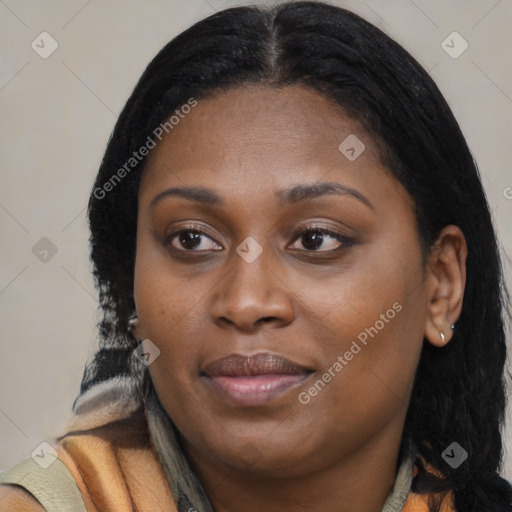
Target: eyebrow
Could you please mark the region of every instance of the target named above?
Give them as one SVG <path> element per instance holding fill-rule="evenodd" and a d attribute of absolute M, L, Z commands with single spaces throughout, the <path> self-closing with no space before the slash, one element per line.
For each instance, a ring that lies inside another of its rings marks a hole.
<path fill-rule="evenodd" d="M 348 195 L 355 198 L 374 211 L 374 209 L 372 205 L 365 196 L 356 190 L 335 182 L 323 182 L 325 183 L 305 184 L 299 184 L 283 190 L 276 191 L 275 194 L 282 206 L 289 206 L 305 200 L 311 199 L 325 195 L 333 194 L 340 195 Z M 151 208 L 155 207 L 157 203 L 166 198 L 172 196 L 180 197 L 208 205 L 215 206 L 222 206 L 225 204 L 223 200 L 214 190 L 204 187 L 172 187 L 158 194 L 151 202 L 149 206 Z"/>

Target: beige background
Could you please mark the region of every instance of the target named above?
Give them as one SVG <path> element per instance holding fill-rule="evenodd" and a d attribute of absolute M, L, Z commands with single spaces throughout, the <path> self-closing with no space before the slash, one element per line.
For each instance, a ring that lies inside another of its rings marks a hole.
<path fill-rule="evenodd" d="M 0 0 L 0 34 L 1 40 L 0 83 L 2 185 L 0 189 L 0 223 L 2 230 L 0 281 L 1 332 L 0 387 L 0 471 L 29 456 L 42 440 L 50 439 L 63 424 L 79 386 L 85 361 L 95 348 L 96 296 L 89 269 L 85 209 L 90 189 L 115 120 L 147 63 L 168 40 L 197 20 L 220 9 L 242 3 L 223 0 L 153 0 L 149 1 L 95 0 L 49 0 L 44 2 Z M 511 167 L 512 59 L 512 0 L 374 0 L 331 2 L 350 8 L 382 28 L 410 51 L 431 73 L 450 104 L 478 162 L 505 256 L 512 254 L 512 178 Z M 469 48 L 455 60 L 440 47 L 443 40 L 455 30 L 469 43 Z M 45 30 L 58 42 L 58 49 L 46 59 L 41 58 L 30 45 Z M 31 250 L 42 237 L 50 239 L 58 251 L 42 263 Z M 508 433 L 505 476 L 512 480 L 512 441 Z M 506 259 L 507 278 L 510 287 L 510 263 Z"/>

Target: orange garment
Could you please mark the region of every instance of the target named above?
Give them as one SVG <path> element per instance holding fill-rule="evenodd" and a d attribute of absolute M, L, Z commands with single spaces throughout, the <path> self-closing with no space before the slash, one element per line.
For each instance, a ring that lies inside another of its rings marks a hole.
<path fill-rule="evenodd" d="M 425 495 L 415 494 L 411 492 L 408 497 L 406 502 L 401 512 L 429 512 L 428 501 L 433 495 Z M 453 497 L 450 491 L 444 498 L 441 504 L 440 512 L 456 512 L 453 503 Z M 437 476 L 441 476 L 439 472 L 423 461 L 423 463 L 427 470 Z M 418 469 L 415 465 L 413 473 L 413 478 L 417 475 Z"/>
<path fill-rule="evenodd" d="M 70 471 L 78 486 L 88 512 L 125 512 L 135 510 L 157 512 L 177 512 L 177 507 L 170 492 L 166 477 L 158 457 L 144 429 L 144 425 L 123 420 L 108 425 L 85 431 L 73 433 L 65 436 L 56 447 L 60 459 Z M 37 502 L 21 492 L 12 492 L 0 498 L 0 512 L 40 512 L 44 510 Z M 428 512 L 428 497 L 410 493 L 402 512 Z M 440 512 L 454 512 L 451 495 L 447 495 Z M 415 466 L 413 476 L 418 473 Z"/>

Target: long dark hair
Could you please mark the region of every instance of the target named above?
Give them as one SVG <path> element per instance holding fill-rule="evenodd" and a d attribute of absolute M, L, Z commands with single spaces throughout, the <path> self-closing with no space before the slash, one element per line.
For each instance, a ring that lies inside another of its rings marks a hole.
<path fill-rule="evenodd" d="M 499 254 L 489 210 L 476 165 L 451 110 L 428 73 L 404 49 L 376 27 L 347 10 L 319 2 L 288 2 L 272 8 L 244 7 L 223 10 L 199 22 L 170 41 L 148 65 L 121 114 L 109 142 L 89 202 L 90 241 L 95 280 L 101 297 L 100 349 L 85 371 L 81 388 L 82 393 L 99 380 L 132 371 L 130 355 L 135 343 L 128 331 L 128 319 L 134 310 L 133 287 L 138 190 L 145 157 L 128 168 L 126 163 L 164 121 L 191 98 L 205 97 L 212 91 L 250 83 L 264 83 L 271 86 L 298 84 L 312 88 L 342 105 L 348 114 L 361 121 L 380 146 L 385 167 L 402 183 L 414 200 L 422 249 L 426 255 L 443 226 L 454 224 L 462 229 L 468 245 L 467 279 L 462 311 L 451 342 L 441 350 L 424 341 L 402 439 L 413 438 L 422 457 L 447 478 L 435 482 L 421 467 L 412 492 L 453 489 L 457 511 L 512 510 L 512 486 L 498 475 L 502 454 L 501 428 L 505 407 L 504 367 L 506 354 L 503 312 L 506 301 Z M 454 470 L 442 459 L 443 450 L 455 441 L 469 453 L 467 461 Z M 123 166 L 122 179 L 113 178 Z"/>

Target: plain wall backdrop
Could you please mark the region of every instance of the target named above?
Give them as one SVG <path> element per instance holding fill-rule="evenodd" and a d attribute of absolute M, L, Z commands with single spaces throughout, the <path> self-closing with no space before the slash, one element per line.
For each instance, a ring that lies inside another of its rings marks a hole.
<path fill-rule="evenodd" d="M 48 0 L 44 2 L 21 0 L 0 0 L 0 27 L 1 49 L 0 72 L 1 152 L 0 223 L 2 230 L 0 281 L 1 332 L 0 385 L 0 472 L 29 456 L 42 441 L 50 440 L 63 426 L 77 394 L 85 362 L 94 352 L 96 344 L 97 298 L 90 272 L 86 206 L 94 179 L 115 121 L 146 65 L 166 42 L 196 21 L 223 8 L 258 2 L 234 2 L 223 0 Z M 511 119 L 512 115 L 512 0 L 395 0 L 341 1 L 330 2 L 351 9 L 375 24 L 403 45 L 432 75 L 455 114 L 478 163 L 499 236 L 509 288 L 511 284 L 512 229 Z M 511 427 L 507 427 L 504 476 L 512 481 L 512 452 Z"/>

